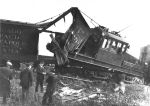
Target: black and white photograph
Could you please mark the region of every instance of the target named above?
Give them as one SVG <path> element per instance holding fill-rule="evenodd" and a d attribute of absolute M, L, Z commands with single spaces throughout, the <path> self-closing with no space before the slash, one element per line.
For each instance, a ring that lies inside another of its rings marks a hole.
<path fill-rule="evenodd" d="M 150 0 L 0 0 L 0 82 L 0 106 L 150 106 L 150 29 Z"/>

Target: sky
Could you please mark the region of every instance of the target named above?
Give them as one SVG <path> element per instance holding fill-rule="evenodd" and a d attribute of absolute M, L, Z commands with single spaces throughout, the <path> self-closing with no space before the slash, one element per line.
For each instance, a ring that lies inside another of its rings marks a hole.
<path fill-rule="evenodd" d="M 1 5 L 0 8 L 0 19 L 4 19 L 18 21 L 25 22 L 36 23 L 64 12 L 70 8 L 71 7 L 78 7 L 81 11 L 85 13 L 89 16 L 100 25 L 104 26 L 108 28 L 113 31 L 119 31 L 127 27 L 129 27 L 121 32 L 120 31 L 121 36 L 125 38 L 130 44 L 130 48 L 128 51 L 129 53 L 138 58 L 140 54 L 140 48 L 149 44 L 150 44 L 150 30 L 149 32 L 150 24 L 150 1 L 148 0 L 0 0 Z M 44 34 L 40 34 L 39 49 L 39 54 L 44 55 L 53 55 L 47 51 L 45 47 L 46 43 L 51 41 L 51 40 L 48 35 Z M 64 28 L 67 29 L 68 25 L 59 24 L 59 25 L 54 28 L 54 29 L 58 29 L 64 31 L 63 27 Z M 71 23 L 71 21 L 67 22 L 67 18 L 66 20 L 67 23 Z"/>

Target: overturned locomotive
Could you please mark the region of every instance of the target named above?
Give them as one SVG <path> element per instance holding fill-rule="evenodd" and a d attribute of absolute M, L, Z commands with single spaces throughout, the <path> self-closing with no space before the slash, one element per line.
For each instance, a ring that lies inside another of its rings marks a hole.
<path fill-rule="evenodd" d="M 54 53 L 54 57 L 49 57 L 49 61 L 56 64 L 56 71 L 62 74 L 69 73 L 73 75 L 82 77 L 90 79 L 107 80 L 111 78 L 117 77 L 121 77 L 127 82 L 131 82 L 135 76 L 143 80 L 144 76 L 143 65 L 139 61 L 139 60 L 134 57 L 126 52 L 130 47 L 129 43 L 124 40 L 117 32 L 113 31 L 111 32 L 106 28 L 100 25 L 90 29 L 90 27 L 82 15 L 80 9 L 73 7 L 68 10 L 52 21 L 40 24 L 32 24 L 16 22 L 3 20 L 0 21 L 0 50 L 1 48 L 0 55 L 0 60 L 11 60 L 21 62 L 25 62 L 34 61 L 38 59 L 44 59 L 38 56 L 38 41 L 40 32 L 45 32 L 50 33 L 51 40 L 53 41 L 46 46 L 49 51 Z M 52 31 L 47 29 L 49 28 L 67 15 L 70 13 L 72 13 L 73 21 L 69 28 L 65 33 Z"/>
<path fill-rule="evenodd" d="M 118 32 L 113 31 L 109 33 L 109 30 L 103 26 L 99 25 L 94 27 L 95 28 L 90 28 L 86 21 L 82 15 L 79 9 L 75 7 L 72 7 L 54 20 L 50 22 L 37 25 L 40 29 L 41 27 L 41 32 L 51 32 L 50 36 L 52 40 L 52 42 L 48 44 L 47 45 L 47 49 L 51 52 L 53 52 L 57 62 L 56 66 L 57 71 L 61 72 L 62 73 L 70 73 L 75 75 L 76 76 L 84 77 L 91 79 L 98 79 L 105 80 L 116 77 L 121 77 L 127 82 L 132 82 L 135 77 L 142 79 L 143 79 L 144 75 L 143 66 L 138 59 L 131 55 L 126 52 L 129 48 L 130 46 L 128 42 L 120 36 Z M 69 14 L 70 13 L 71 13 L 73 17 L 73 21 L 68 30 L 64 33 L 51 31 L 52 30 L 46 30 L 49 28 L 57 22 Z"/>

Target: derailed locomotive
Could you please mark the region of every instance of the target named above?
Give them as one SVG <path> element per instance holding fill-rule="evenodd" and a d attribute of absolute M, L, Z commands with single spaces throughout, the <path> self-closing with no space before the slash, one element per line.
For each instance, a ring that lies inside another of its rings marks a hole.
<path fill-rule="evenodd" d="M 46 23 L 40 24 L 31 24 L 23 23 L 21 24 L 17 22 L 5 21 L 1 21 L 1 25 L 6 24 L 13 24 L 6 26 L 8 27 L 3 29 L 3 26 L 0 26 L 1 32 L 0 44 L 1 50 L 0 55 L 1 59 L 7 59 L 21 62 L 28 61 L 35 61 L 38 54 L 38 50 L 37 52 L 39 34 L 42 32 L 50 33 L 51 40 L 53 41 L 46 46 L 49 51 L 54 53 L 54 57 L 50 58 L 56 65 L 56 72 L 63 74 L 68 73 L 85 78 L 91 79 L 106 80 L 116 77 L 121 77 L 128 82 L 132 82 L 133 77 L 137 77 L 143 80 L 144 76 L 143 65 L 139 62 L 140 61 L 126 52 L 130 45 L 115 31 L 110 32 L 107 28 L 99 25 L 91 29 L 82 15 L 79 9 L 75 7 L 73 7 L 68 10 L 52 21 Z M 69 14 L 72 13 L 73 21 L 69 28 L 65 33 L 52 31 L 47 29 Z M 12 49 L 9 50 L 10 45 Z M 25 27 L 19 27 L 23 25 Z M 17 52 L 13 52 L 13 50 L 16 51 Z"/>
<path fill-rule="evenodd" d="M 113 31 L 109 32 L 109 30 L 103 26 L 99 25 L 94 27 L 95 28 L 90 28 L 86 21 L 82 15 L 79 9 L 75 7 L 72 7 L 54 20 L 48 23 L 40 24 L 39 26 L 41 29 L 42 27 L 41 32 L 49 32 L 51 33 L 50 37 L 52 38 L 52 42 L 48 44 L 47 45 L 47 49 L 55 54 L 55 57 L 57 62 L 56 66 L 57 71 L 64 73 L 70 73 L 80 77 L 105 80 L 117 77 L 121 77 L 127 82 L 132 82 L 135 77 L 142 79 L 144 78 L 143 74 L 144 76 L 143 66 L 138 59 L 131 55 L 126 52 L 129 48 L 130 46 L 128 42 L 120 36 L 118 32 Z M 57 22 L 63 18 L 70 13 L 71 13 L 73 17 L 73 21 L 68 30 L 64 33 L 51 31 L 47 30 L 49 28 Z"/>

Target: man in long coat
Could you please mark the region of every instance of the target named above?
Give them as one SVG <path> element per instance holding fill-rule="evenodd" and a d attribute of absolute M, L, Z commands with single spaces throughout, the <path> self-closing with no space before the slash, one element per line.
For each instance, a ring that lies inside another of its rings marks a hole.
<path fill-rule="evenodd" d="M 46 82 L 47 84 L 46 91 L 43 96 L 42 103 L 43 106 L 47 105 L 48 103 L 48 105 L 52 103 L 53 102 L 52 97 L 55 91 L 56 86 L 58 81 L 59 81 L 60 75 L 57 75 L 52 72 L 54 70 L 54 66 L 53 68 L 51 67 L 49 71 L 48 73 L 47 71 L 47 77 Z"/>
<path fill-rule="evenodd" d="M 32 72 L 31 72 L 28 64 L 25 64 L 21 63 L 20 66 L 21 73 L 20 74 L 20 85 L 22 88 L 22 102 L 23 104 L 28 101 L 29 93 L 29 89 L 32 85 L 33 81 Z"/>
<path fill-rule="evenodd" d="M 10 96 L 10 81 L 12 78 L 12 69 L 9 68 L 12 66 L 12 63 L 8 61 L 6 64 L 6 67 L 0 67 L 0 96 L 3 97 L 3 104 L 6 104 L 7 103 L 6 98 Z"/>
<path fill-rule="evenodd" d="M 43 92 L 43 88 L 44 78 L 44 70 L 45 72 L 44 66 L 43 68 L 44 62 L 42 60 L 37 67 L 36 70 L 36 83 L 35 92 L 38 92 L 38 88 L 40 84 L 41 92 Z"/>

